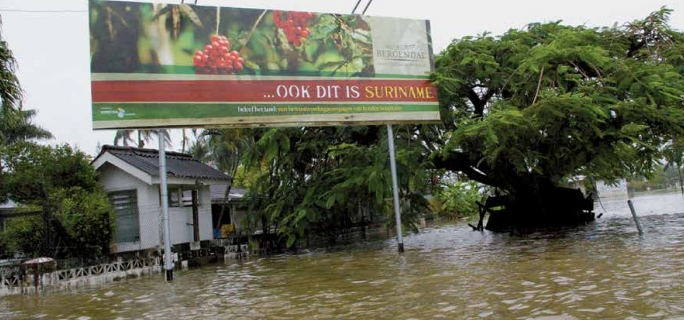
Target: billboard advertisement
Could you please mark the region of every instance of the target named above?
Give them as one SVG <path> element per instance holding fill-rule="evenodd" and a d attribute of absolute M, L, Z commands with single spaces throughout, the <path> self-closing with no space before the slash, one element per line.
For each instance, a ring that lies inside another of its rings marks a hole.
<path fill-rule="evenodd" d="M 439 113 L 436 89 L 427 79 L 434 65 L 429 21 L 369 16 L 189 5 L 92 0 L 89 5 L 92 111 L 93 129 L 200 127 L 307 126 L 415 123 L 439 122 Z"/>

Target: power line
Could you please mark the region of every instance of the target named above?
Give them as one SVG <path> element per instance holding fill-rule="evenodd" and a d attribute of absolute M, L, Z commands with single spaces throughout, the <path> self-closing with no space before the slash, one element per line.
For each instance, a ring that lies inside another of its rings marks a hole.
<path fill-rule="evenodd" d="M 34 10 L 14 9 L 4 9 L 0 8 L 0 12 L 12 12 L 33 13 L 76 13 L 87 12 L 87 10 Z"/>

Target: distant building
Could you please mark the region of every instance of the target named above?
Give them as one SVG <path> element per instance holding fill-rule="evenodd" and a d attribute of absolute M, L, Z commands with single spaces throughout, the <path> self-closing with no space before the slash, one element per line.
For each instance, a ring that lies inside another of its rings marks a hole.
<path fill-rule="evenodd" d="M 98 173 L 115 211 L 116 217 L 116 235 L 111 251 L 120 253 L 155 248 L 163 243 L 159 166 L 159 150 L 111 146 L 105 145 L 92 163 Z M 188 154 L 167 151 L 166 156 L 170 225 L 171 229 L 170 236 L 172 245 L 195 242 L 213 239 L 211 202 L 211 185 L 230 185 L 232 177 L 194 159 Z"/>

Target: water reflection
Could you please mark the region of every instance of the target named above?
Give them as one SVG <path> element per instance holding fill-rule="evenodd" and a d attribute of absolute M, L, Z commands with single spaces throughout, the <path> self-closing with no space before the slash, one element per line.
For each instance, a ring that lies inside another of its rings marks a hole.
<path fill-rule="evenodd" d="M 169 284 L 156 277 L 129 280 L 92 289 L 35 296 L 16 296 L 0 299 L 0 319 L 44 318 L 49 319 L 265 319 L 419 319 L 434 318 L 457 319 L 577 319 L 600 318 L 638 319 L 647 318 L 675 318 L 684 316 L 684 236 L 684 204 L 684 197 L 675 194 L 638 197 L 633 199 L 645 229 L 645 236 L 639 237 L 628 210 L 624 212 L 620 202 L 604 202 L 607 213 L 594 223 L 577 228 L 520 234 L 498 234 L 474 232 L 465 224 L 432 228 L 405 238 L 406 253 L 400 256 L 396 252 L 396 242 L 388 240 L 296 255 L 285 255 L 233 263 L 180 272 L 174 282 Z"/>

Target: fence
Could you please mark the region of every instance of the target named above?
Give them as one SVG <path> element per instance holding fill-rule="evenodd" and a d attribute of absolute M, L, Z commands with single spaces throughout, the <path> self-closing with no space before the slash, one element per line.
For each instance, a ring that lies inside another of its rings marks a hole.
<path fill-rule="evenodd" d="M 96 285 L 130 277 L 137 277 L 161 272 L 161 266 L 159 257 L 152 257 L 148 258 L 140 258 L 90 266 L 59 270 L 42 273 L 39 268 L 24 267 L 17 265 L 0 267 L 0 296 L 25 293 L 35 293 L 39 290 L 61 290 Z"/>

